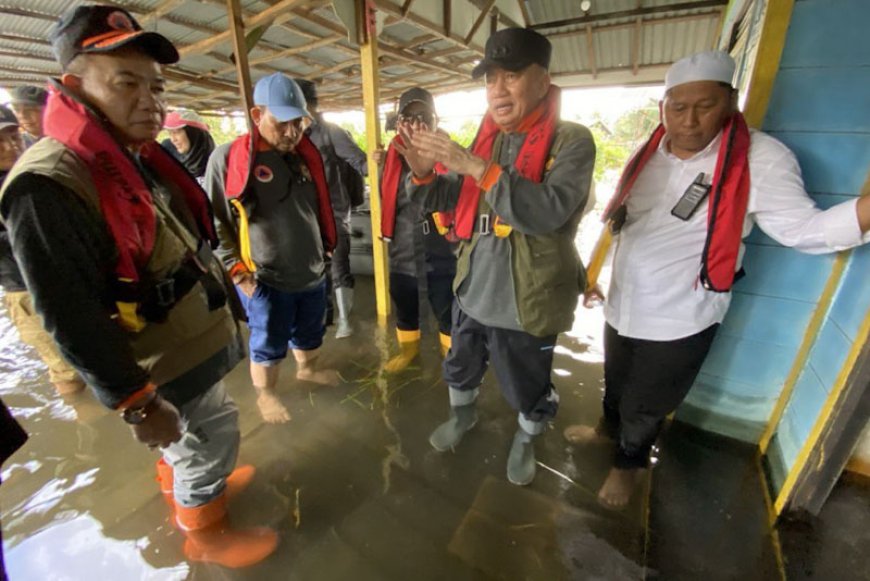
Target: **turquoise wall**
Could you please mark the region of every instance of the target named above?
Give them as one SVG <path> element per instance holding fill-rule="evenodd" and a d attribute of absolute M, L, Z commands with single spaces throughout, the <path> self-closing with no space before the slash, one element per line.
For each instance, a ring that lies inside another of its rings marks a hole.
<path fill-rule="evenodd" d="M 870 51 L 868 47 L 870 4 L 867 0 L 798 0 L 795 5 L 778 74 L 762 129 L 792 148 L 801 165 L 807 190 L 821 207 L 828 207 L 857 196 L 870 168 Z M 783 247 L 757 230 L 748 238 L 745 265 L 747 276 L 736 285 L 731 309 L 695 385 L 677 417 L 710 430 L 751 442 L 757 441 L 778 398 L 834 262 L 834 255 L 810 256 Z M 870 307 L 870 248 L 864 247 L 851 252 L 848 267 L 800 377 L 772 444 L 773 473 L 780 476 L 790 467 L 808 435 L 853 343 L 858 340 L 857 329 Z"/>

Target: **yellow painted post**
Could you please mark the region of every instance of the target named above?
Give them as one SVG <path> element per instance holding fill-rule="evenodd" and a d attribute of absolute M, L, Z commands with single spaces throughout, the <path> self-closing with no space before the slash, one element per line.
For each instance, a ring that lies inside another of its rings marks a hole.
<path fill-rule="evenodd" d="M 388 265 L 385 244 L 380 238 L 381 208 L 378 178 L 378 166 L 373 157 L 373 152 L 381 146 L 380 134 L 377 31 L 375 21 L 375 12 L 374 3 L 370 0 L 356 0 L 359 20 L 361 69 L 366 126 L 372 236 L 373 244 L 374 278 L 378 320 L 381 325 L 386 325 L 386 319 L 390 312 Z"/>
<path fill-rule="evenodd" d="M 791 499 L 800 476 L 805 469 L 824 432 L 829 429 L 831 416 L 847 384 L 848 379 L 864 346 L 864 341 L 870 334 L 870 312 L 868 312 L 857 332 L 856 338 L 844 363 L 841 368 L 822 409 L 807 439 L 804 443 L 778 494 L 775 504 L 775 510 L 777 515 L 781 514 Z"/>
<path fill-rule="evenodd" d="M 840 252 L 836 258 L 830 274 L 816 307 L 807 326 L 800 346 L 774 408 L 758 444 L 760 453 L 765 455 L 800 376 L 806 366 L 809 353 L 817 338 L 834 297 L 836 291 L 844 274 L 850 252 Z"/>
<path fill-rule="evenodd" d="M 768 0 L 754 66 L 748 85 L 747 97 L 743 113 L 747 123 L 750 127 L 759 128 L 764 118 L 778 69 L 795 0 Z"/>

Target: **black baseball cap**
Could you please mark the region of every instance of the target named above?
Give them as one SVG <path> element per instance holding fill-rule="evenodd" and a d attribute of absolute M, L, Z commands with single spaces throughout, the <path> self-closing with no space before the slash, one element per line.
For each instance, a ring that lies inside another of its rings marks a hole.
<path fill-rule="evenodd" d="M 11 104 L 43 106 L 46 104 L 48 97 L 48 92 L 42 87 L 31 85 L 25 85 L 14 88 L 11 92 Z"/>
<path fill-rule="evenodd" d="M 93 53 L 108 53 L 126 46 L 136 46 L 161 64 L 172 64 L 179 60 L 179 53 L 170 41 L 162 35 L 155 32 L 144 31 L 128 11 L 114 6 L 89 5 L 77 7 L 66 12 L 58 22 L 51 35 L 52 48 L 56 58 L 64 69 L 78 54 Z"/>
<path fill-rule="evenodd" d="M 434 99 L 430 92 L 420 87 L 414 87 L 401 94 L 399 102 L 398 112 L 401 113 L 406 107 L 415 102 L 420 102 L 428 106 L 433 113 L 435 109 Z"/>
<path fill-rule="evenodd" d="M 474 68 L 472 72 L 472 78 L 477 79 L 484 75 L 491 67 L 497 67 L 510 71 L 519 71 L 532 64 L 538 64 L 548 70 L 552 51 L 552 46 L 547 38 L 531 29 L 523 28 L 507 28 L 498 31 L 489 37 L 485 46 L 485 56 Z"/>
<path fill-rule="evenodd" d="M 318 101 L 318 96 L 316 84 L 312 81 L 300 78 L 296 78 L 295 81 L 301 90 L 307 104 L 316 106 Z"/>
<path fill-rule="evenodd" d="M 0 105 L 0 130 L 4 130 L 11 127 L 19 127 L 19 121 L 10 108 L 2 105 Z"/>

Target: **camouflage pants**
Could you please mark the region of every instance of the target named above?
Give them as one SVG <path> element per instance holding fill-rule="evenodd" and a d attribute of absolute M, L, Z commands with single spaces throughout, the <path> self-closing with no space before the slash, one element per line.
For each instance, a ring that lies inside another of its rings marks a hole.
<path fill-rule="evenodd" d="M 35 311 L 30 294 L 25 291 L 5 292 L 5 303 L 11 320 L 17 329 L 22 341 L 35 349 L 42 360 L 48 367 L 50 382 L 54 384 L 79 380 L 79 376 L 72 366 L 61 355 L 53 339 L 43 327 L 42 319 Z"/>

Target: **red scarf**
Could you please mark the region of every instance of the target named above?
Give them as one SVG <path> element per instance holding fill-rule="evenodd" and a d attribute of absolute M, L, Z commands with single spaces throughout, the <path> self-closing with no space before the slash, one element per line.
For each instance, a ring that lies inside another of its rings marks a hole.
<path fill-rule="evenodd" d="M 404 145 L 400 135 L 396 135 L 391 141 L 386 154 L 381 186 L 381 239 L 390 240 L 394 237 L 399 183 L 403 168 L 402 158 L 394 144 Z M 433 216 L 437 228 L 447 228 L 453 221 L 453 212 L 435 212 Z M 435 172 L 439 174 L 446 174 L 446 168 L 439 163 L 435 167 Z"/>
<path fill-rule="evenodd" d="M 43 119 L 45 134 L 60 142 L 74 153 L 87 167 L 98 193 L 101 211 L 119 251 L 114 273 L 123 284 L 136 285 L 153 251 L 156 231 L 156 215 L 150 191 L 133 160 L 109 133 L 100 120 L 83 104 L 52 84 Z M 182 192 L 193 217 L 196 221 L 202 238 L 217 246 L 210 205 L 204 191 L 182 166 L 154 140 L 145 144 L 140 151 L 140 161 Z"/>
<path fill-rule="evenodd" d="M 331 252 L 335 247 L 337 238 L 335 221 L 333 213 L 321 155 L 308 136 L 304 135 L 294 151 L 300 156 L 308 169 L 316 188 L 318 200 L 318 220 L 325 252 Z M 253 169 L 253 160 L 259 148 L 260 133 L 255 128 L 252 134 L 242 135 L 232 143 L 228 156 L 228 164 L 225 188 L 225 196 L 229 199 L 244 197 Z"/>
<path fill-rule="evenodd" d="M 729 292 L 733 284 L 749 197 L 750 177 L 748 158 L 750 143 L 750 134 L 742 114 L 736 113 L 725 124 L 708 201 L 708 232 L 703 255 L 700 279 L 706 288 L 718 292 Z M 615 195 L 605 211 L 603 221 L 608 221 L 620 207 L 624 205 L 637 178 L 646 164 L 657 150 L 666 130 L 661 123 L 649 139 L 628 163 L 619 181 Z"/>
<path fill-rule="evenodd" d="M 560 100 L 560 88 L 552 84 L 541 106 L 529 116 L 539 119 L 529 130 L 514 165 L 521 176 L 537 183 L 541 182 L 559 118 Z M 471 238 L 474 230 L 474 223 L 477 217 L 481 190 L 473 178 L 466 175 L 462 183 L 458 203 L 455 211 L 456 215 L 454 227 L 457 237 L 466 240 Z M 471 148 L 471 153 L 489 161 L 492 157 L 494 143 L 501 130 L 490 114 L 486 113 Z"/>

